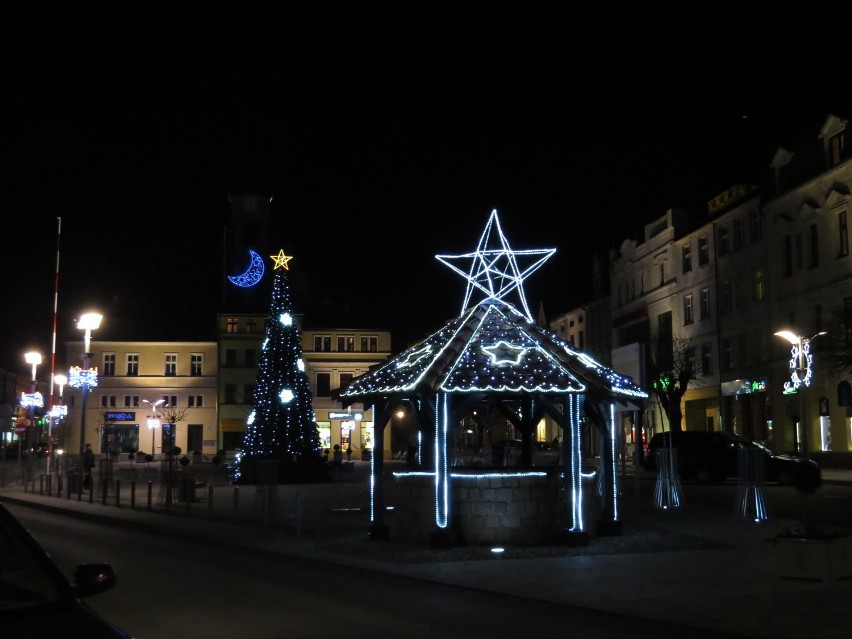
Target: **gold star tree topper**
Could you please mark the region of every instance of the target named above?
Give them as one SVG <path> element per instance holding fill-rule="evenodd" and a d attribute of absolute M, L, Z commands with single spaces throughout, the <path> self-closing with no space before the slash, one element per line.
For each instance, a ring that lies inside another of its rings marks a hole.
<path fill-rule="evenodd" d="M 285 270 L 289 270 L 288 262 L 294 257 L 285 255 L 283 249 L 281 249 L 278 255 L 274 255 L 270 256 L 274 261 L 274 270 L 280 268 L 284 268 Z"/>

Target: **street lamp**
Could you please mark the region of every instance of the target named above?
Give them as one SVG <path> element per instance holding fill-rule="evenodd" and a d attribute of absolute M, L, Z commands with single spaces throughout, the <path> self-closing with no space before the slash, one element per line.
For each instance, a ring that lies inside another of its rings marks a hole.
<path fill-rule="evenodd" d="M 29 414 L 32 419 L 33 425 L 33 429 L 35 429 L 36 423 L 37 409 L 43 407 L 43 399 L 37 388 L 37 368 L 42 362 L 42 355 L 38 352 L 33 351 L 25 353 L 24 357 L 26 363 L 32 365 L 31 393 L 28 397 L 25 393 L 22 397 L 22 405 L 29 409 Z M 37 439 L 41 440 L 40 435 Z"/>
<path fill-rule="evenodd" d="M 826 334 L 826 331 L 820 331 L 807 339 L 788 330 L 782 330 L 773 334 L 786 340 L 791 344 L 791 358 L 789 363 L 790 373 L 790 381 L 784 382 L 784 394 L 798 393 L 799 397 L 799 420 L 802 430 L 802 452 L 805 458 L 809 458 L 809 440 L 807 424 L 804 414 L 805 405 L 804 400 L 804 388 L 799 388 L 810 386 L 813 380 L 813 356 L 810 351 L 810 344 L 813 339 Z"/>
<path fill-rule="evenodd" d="M 103 316 L 98 313 L 90 312 L 81 315 L 77 323 L 77 328 L 85 331 L 84 336 L 83 368 L 73 366 L 70 372 L 71 377 L 69 382 L 72 387 L 80 387 L 82 391 L 81 420 L 80 433 L 80 471 L 82 472 L 83 453 L 85 446 L 85 429 L 87 405 L 87 399 L 89 388 L 97 385 L 97 368 L 90 369 L 90 357 L 91 331 L 98 329 Z M 82 479 L 80 485 L 80 493 L 82 493 Z"/>
<path fill-rule="evenodd" d="M 53 453 L 53 447 L 52 428 L 54 421 L 60 419 L 67 413 L 62 401 L 64 387 L 68 381 L 68 377 L 62 374 L 58 374 L 54 376 L 54 381 L 59 387 L 59 404 L 52 406 L 48 415 L 48 450 L 46 468 L 46 474 L 50 475 L 50 460 Z"/>
<path fill-rule="evenodd" d="M 29 352 L 25 354 L 25 362 L 32 365 L 32 385 L 31 392 L 35 393 L 37 389 L 37 368 L 42 362 L 42 355 L 38 352 Z"/>
<path fill-rule="evenodd" d="M 160 425 L 160 421 L 157 417 L 156 410 L 158 406 L 166 400 L 160 399 L 154 402 L 144 399 L 142 401 L 151 405 L 153 414 L 147 421 L 148 426 L 151 431 L 152 439 L 152 457 L 155 453 L 155 431 Z"/>

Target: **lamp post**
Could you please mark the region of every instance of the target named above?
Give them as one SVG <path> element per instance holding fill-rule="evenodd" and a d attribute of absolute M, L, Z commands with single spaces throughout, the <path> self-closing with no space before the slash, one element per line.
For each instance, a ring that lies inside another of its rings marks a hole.
<path fill-rule="evenodd" d="M 32 365 L 31 388 L 31 393 L 29 397 L 24 397 L 22 403 L 28 407 L 30 416 L 32 418 L 33 430 L 35 430 L 37 412 L 37 408 L 43 407 L 43 399 L 37 389 L 37 368 L 42 362 L 42 355 L 38 352 L 32 351 L 25 353 L 24 357 L 26 363 Z M 31 436 L 32 435 L 28 435 L 28 440 Z M 39 441 L 42 437 L 38 437 Z"/>
<path fill-rule="evenodd" d="M 788 330 L 784 330 L 773 333 L 774 335 L 783 338 L 791 344 L 791 358 L 789 363 L 790 375 L 790 380 L 784 383 L 785 394 L 797 393 L 799 397 L 799 420 L 802 430 L 802 452 L 805 458 L 809 459 L 809 437 L 807 423 L 805 416 L 804 387 L 810 386 L 813 380 L 813 357 L 810 351 L 810 344 L 813 339 L 826 334 L 826 331 L 820 331 L 807 339 Z"/>
<path fill-rule="evenodd" d="M 77 328 L 85 331 L 84 336 L 83 368 L 75 367 L 71 369 L 71 377 L 70 384 L 74 387 L 81 387 L 82 391 L 80 438 L 80 470 L 82 471 L 83 452 L 85 447 L 85 430 L 87 406 L 87 399 L 89 388 L 97 385 L 97 368 L 90 369 L 90 357 L 91 331 L 98 329 L 103 316 L 95 311 L 82 314 L 77 323 Z M 80 493 L 82 493 L 82 480 L 79 484 Z"/>
<path fill-rule="evenodd" d="M 161 399 L 154 402 L 144 399 L 142 401 L 151 405 L 153 414 L 147 421 L 147 425 L 151 431 L 152 439 L 152 450 L 151 455 L 155 456 L 155 431 L 160 425 L 160 421 L 157 417 L 156 410 L 158 406 L 166 400 Z"/>
<path fill-rule="evenodd" d="M 54 381 L 59 387 L 59 404 L 51 407 L 48 417 L 48 448 L 46 468 L 46 474 L 50 475 L 50 461 L 53 454 L 53 445 L 52 428 L 54 421 L 62 418 L 65 414 L 65 408 L 62 401 L 63 395 L 63 390 L 68 381 L 68 377 L 62 374 L 58 374 L 54 376 Z"/>

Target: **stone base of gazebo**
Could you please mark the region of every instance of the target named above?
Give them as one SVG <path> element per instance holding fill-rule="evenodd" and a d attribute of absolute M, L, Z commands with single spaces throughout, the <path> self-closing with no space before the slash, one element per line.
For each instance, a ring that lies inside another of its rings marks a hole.
<path fill-rule="evenodd" d="M 435 488 L 434 474 L 428 473 L 394 473 L 397 499 L 389 536 L 410 541 L 434 543 L 435 537 L 465 545 L 485 545 L 502 544 L 520 546 L 577 543 L 578 536 L 567 532 L 567 513 L 564 489 L 558 470 L 518 470 L 452 469 L 451 481 L 450 527 L 444 530 L 436 527 Z M 596 519 L 595 500 L 587 498 L 587 522 L 594 527 Z M 593 531 L 588 530 L 580 535 L 585 541 Z"/>

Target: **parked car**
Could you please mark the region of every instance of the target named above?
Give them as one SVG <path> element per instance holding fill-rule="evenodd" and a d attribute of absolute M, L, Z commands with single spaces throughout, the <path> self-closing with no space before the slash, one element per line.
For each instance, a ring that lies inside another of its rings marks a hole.
<path fill-rule="evenodd" d="M 816 462 L 798 456 L 787 454 L 775 454 L 763 444 L 759 444 L 737 435 L 718 431 L 685 431 L 676 437 L 677 465 L 681 479 L 694 479 L 703 483 L 718 482 L 739 477 L 739 450 L 751 449 L 757 451 L 758 463 L 763 463 L 765 468 L 765 481 L 787 486 L 792 485 L 802 466 L 806 464 L 817 466 Z M 667 432 L 654 435 L 649 442 L 648 453 L 645 462 L 645 469 L 649 471 L 657 471 L 659 448 L 669 447 L 671 434 Z"/>
<path fill-rule="evenodd" d="M 492 443 L 492 461 L 495 466 L 516 466 L 521 464 L 522 456 L 522 439 L 503 439 Z M 559 450 L 550 443 L 536 441 L 533 445 L 533 466 L 541 466 L 557 464 L 559 457 Z"/>
<path fill-rule="evenodd" d="M 88 639 L 127 638 L 132 637 L 107 621 L 92 609 L 83 599 L 110 589 L 116 585 L 116 576 L 110 564 L 100 563 L 81 564 L 75 569 L 72 582 L 66 578 L 52 559 L 29 532 L 4 506 L 0 504 L 0 592 L 0 635 L 5 639 L 22 639 L 32 637 L 80 636 Z"/>

